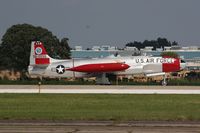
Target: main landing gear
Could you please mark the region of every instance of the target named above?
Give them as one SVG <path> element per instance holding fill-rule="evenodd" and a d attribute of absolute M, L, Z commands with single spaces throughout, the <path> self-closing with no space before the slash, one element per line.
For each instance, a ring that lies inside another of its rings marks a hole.
<path fill-rule="evenodd" d="M 106 73 L 105 73 L 98 75 L 96 78 L 96 84 L 101 85 L 109 85 L 112 83 L 110 83 L 108 78 L 106 77 Z"/>

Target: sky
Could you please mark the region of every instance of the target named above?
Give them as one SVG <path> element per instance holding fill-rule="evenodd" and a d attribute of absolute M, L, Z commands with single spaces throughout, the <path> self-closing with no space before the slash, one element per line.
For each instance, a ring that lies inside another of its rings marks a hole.
<path fill-rule="evenodd" d="M 0 0 L 0 39 L 4 35 L 7 29 L 13 25 L 27 23 L 36 26 L 41 26 L 49 30 L 60 39 L 64 37 L 68 37 L 70 46 L 81 45 L 86 48 L 96 45 L 106 45 L 108 44 L 113 46 L 124 47 L 126 43 L 134 41 L 154 40 L 160 37 L 164 37 L 171 41 L 177 41 L 182 46 L 193 46 L 195 45 L 200 46 L 200 0 Z"/>

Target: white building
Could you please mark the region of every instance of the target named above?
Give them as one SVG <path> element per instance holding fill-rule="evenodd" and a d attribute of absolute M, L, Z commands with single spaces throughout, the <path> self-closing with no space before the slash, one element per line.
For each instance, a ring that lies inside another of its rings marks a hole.
<path fill-rule="evenodd" d="M 102 50 L 100 51 L 106 51 L 110 49 L 110 45 L 102 45 L 100 49 Z"/>
<path fill-rule="evenodd" d="M 82 49 L 83 51 L 82 46 L 75 46 L 75 51 L 82 51 Z"/>
<path fill-rule="evenodd" d="M 189 50 L 189 47 L 182 47 L 182 50 L 186 51 Z"/>
<path fill-rule="evenodd" d="M 100 51 L 100 46 L 93 46 L 92 49 L 94 51 Z"/>
<path fill-rule="evenodd" d="M 156 48 L 156 51 L 160 51 L 159 52 L 164 50 L 162 49 L 164 48 Z"/>
<path fill-rule="evenodd" d="M 171 49 L 171 47 L 167 46 L 165 48 L 164 46 L 164 51 L 170 51 Z"/>
<path fill-rule="evenodd" d="M 123 49 L 126 51 L 137 51 L 139 50 L 135 47 L 131 47 L 127 46 Z"/>
<path fill-rule="evenodd" d="M 198 46 L 191 46 L 190 45 L 189 50 L 198 50 Z"/>
<path fill-rule="evenodd" d="M 178 46 L 172 46 L 171 49 L 173 51 L 177 51 L 177 50 L 181 51 L 182 49 L 182 47 Z"/>
<path fill-rule="evenodd" d="M 153 47 L 146 47 L 145 46 L 144 51 L 152 51 Z"/>
<path fill-rule="evenodd" d="M 115 46 L 111 46 L 109 49 L 109 51 L 117 51 L 119 49 Z"/>

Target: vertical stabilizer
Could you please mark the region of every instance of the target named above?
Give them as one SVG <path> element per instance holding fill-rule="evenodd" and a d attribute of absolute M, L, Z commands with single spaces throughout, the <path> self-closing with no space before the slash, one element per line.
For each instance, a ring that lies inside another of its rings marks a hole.
<path fill-rule="evenodd" d="M 44 47 L 42 43 L 43 42 L 38 41 L 34 41 L 31 43 L 31 47 L 30 60 L 30 65 L 49 65 L 51 60 L 51 59 L 48 55 L 45 48 Z"/>

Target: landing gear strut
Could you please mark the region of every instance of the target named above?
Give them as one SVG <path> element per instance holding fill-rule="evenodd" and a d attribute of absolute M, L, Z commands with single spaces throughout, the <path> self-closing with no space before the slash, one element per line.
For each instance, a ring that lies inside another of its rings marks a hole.
<path fill-rule="evenodd" d="M 101 85 L 110 85 L 110 83 L 107 77 L 106 78 L 106 73 L 104 73 L 100 75 L 96 78 L 96 84 Z"/>
<path fill-rule="evenodd" d="M 166 86 L 167 84 L 166 77 L 166 73 L 164 76 L 163 74 L 162 86 Z"/>

